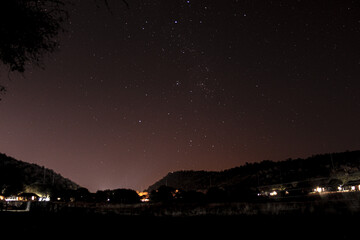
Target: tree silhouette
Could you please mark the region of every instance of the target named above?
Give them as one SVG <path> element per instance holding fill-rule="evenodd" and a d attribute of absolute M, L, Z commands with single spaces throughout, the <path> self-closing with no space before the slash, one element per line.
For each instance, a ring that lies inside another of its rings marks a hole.
<path fill-rule="evenodd" d="M 6 167 L 0 166 L 0 194 L 7 196 L 14 195 L 18 194 L 19 192 L 23 191 L 24 187 L 24 174 L 22 170 L 13 165 L 10 165 Z"/>
<path fill-rule="evenodd" d="M 64 31 L 63 24 L 69 16 L 66 6 L 72 3 L 68 0 L 0 0 L 0 61 L 3 65 L 7 66 L 10 72 L 16 71 L 22 73 L 25 71 L 26 65 L 30 63 L 43 68 L 42 59 L 44 55 L 54 52 L 59 46 L 59 41 L 57 37 L 60 32 Z M 110 12 L 110 7 L 107 0 L 99 0 L 107 7 Z M 0 83 L 0 93 L 4 93 L 6 89 Z M 124 0 L 123 1 L 128 9 L 130 5 Z M 96 4 L 97 4 L 98 0 L 95 0 Z"/>
<path fill-rule="evenodd" d="M 53 52 L 59 46 L 59 42 L 57 38 L 59 32 L 63 30 L 62 25 L 69 15 L 65 9 L 65 0 L 45 0 L 41 1 L 35 0 L 2 0 L 0 3 L 0 31 L 1 35 L 0 42 L 0 59 L 4 65 L 8 66 L 10 71 L 24 72 L 26 64 L 30 62 L 39 66 L 41 65 L 41 59 L 44 54 Z"/>
<path fill-rule="evenodd" d="M 11 71 L 24 72 L 26 64 L 31 63 L 41 67 L 41 58 L 47 53 L 51 53 L 59 47 L 59 42 L 57 38 L 59 32 L 63 30 L 62 25 L 69 15 L 65 9 L 65 0 L 0 0 L 0 61 Z M 0 84 L 0 93 L 4 93 L 6 88 Z"/>
<path fill-rule="evenodd" d="M 156 190 L 154 190 L 150 193 L 150 197 L 151 201 L 158 202 L 166 202 L 166 203 L 170 202 L 174 200 L 175 189 L 174 188 L 163 185 Z"/>
<path fill-rule="evenodd" d="M 6 88 L 4 86 L 0 85 L 0 94 L 4 94 L 2 93 L 6 92 Z M 1 102 L 1 98 L 0 96 L 0 100 Z"/>
<path fill-rule="evenodd" d="M 209 202 L 222 202 L 226 201 L 227 197 L 226 195 L 226 191 L 218 187 L 212 187 L 210 188 L 209 188 L 206 194 L 206 197 Z"/>
<path fill-rule="evenodd" d="M 116 189 L 112 191 L 112 195 L 111 202 L 120 203 L 130 204 L 133 203 L 138 203 L 140 202 L 140 198 L 136 191 L 129 189 Z"/>

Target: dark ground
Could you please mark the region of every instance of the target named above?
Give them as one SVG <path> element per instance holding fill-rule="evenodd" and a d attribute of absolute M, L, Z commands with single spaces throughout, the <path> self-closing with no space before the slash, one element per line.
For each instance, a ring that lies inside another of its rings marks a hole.
<path fill-rule="evenodd" d="M 358 224 L 360 216 L 348 214 L 344 215 L 289 215 L 275 216 L 271 215 L 243 216 L 208 216 L 174 217 L 134 216 L 106 215 L 75 213 L 58 214 L 40 213 L 18 213 L 0 212 L 1 223 L 0 227 L 2 235 L 18 237 L 22 236 L 35 236 L 39 239 L 44 238 L 68 239 L 93 237 L 117 239 L 126 238 L 144 239 L 153 238 L 169 238 L 204 239 L 208 238 L 217 239 L 333 239 L 357 239 Z"/>

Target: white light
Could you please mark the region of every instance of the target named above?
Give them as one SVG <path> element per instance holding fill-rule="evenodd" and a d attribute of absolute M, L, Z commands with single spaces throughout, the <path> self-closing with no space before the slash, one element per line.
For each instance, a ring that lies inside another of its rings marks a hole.
<path fill-rule="evenodd" d="M 50 198 L 48 197 L 41 197 L 40 196 L 39 201 L 50 201 Z"/>
<path fill-rule="evenodd" d="M 276 196 L 278 194 L 276 193 L 278 192 L 274 191 L 270 193 L 270 196 Z"/>
<path fill-rule="evenodd" d="M 5 201 L 18 201 L 18 197 L 17 197 L 11 196 L 13 197 L 6 198 Z"/>

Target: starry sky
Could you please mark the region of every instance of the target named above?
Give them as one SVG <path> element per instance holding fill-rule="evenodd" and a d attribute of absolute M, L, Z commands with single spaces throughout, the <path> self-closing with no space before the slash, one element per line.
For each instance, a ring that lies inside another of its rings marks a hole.
<path fill-rule="evenodd" d="M 59 35 L 59 50 L 43 59 L 43 69 L 29 64 L 24 74 L 1 72 L 0 81 L 8 90 L 0 102 L 0 151 L 15 158 L 50 168 L 92 191 L 118 188 L 145 189 L 171 171 L 184 170 L 222 170 L 267 159 L 275 161 L 308 156 L 315 154 L 360 149 L 360 1 L 230 0 L 225 1 L 177 0 L 128 0 L 129 10 L 122 1 L 109 0 L 109 9 L 99 1 L 73 0 L 69 10 L 70 18 L 64 27 L 67 31 Z"/>

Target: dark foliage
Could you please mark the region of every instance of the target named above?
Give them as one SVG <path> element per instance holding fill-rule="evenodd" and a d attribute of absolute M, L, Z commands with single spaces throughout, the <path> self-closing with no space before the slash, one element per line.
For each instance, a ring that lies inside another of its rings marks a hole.
<path fill-rule="evenodd" d="M 68 15 L 64 8 L 65 4 L 65 0 L 46 0 L 42 1 L 34 0 L 2 0 L 0 3 L 0 31 L 1 35 L 0 42 L 0 60 L 9 67 L 10 71 L 15 71 L 24 72 L 26 64 L 31 62 L 40 65 L 41 59 L 45 53 L 51 53 L 58 47 L 59 43 L 56 37 L 62 29 L 61 24 L 66 20 Z"/>
<path fill-rule="evenodd" d="M 0 97 L 2 93 L 3 95 L 6 91 L 6 88 L 4 86 L 0 85 Z M 1 101 L 1 96 L 0 99 Z"/>
<path fill-rule="evenodd" d="M 114 189 L 116 190 L 112 190 L 112 195 L 110 199 L 111 202 L 128 204 L 133 203 L 139 203 L 140 201 L 140 199 L 136 191 L 129 189 Z"/>
<path fill-rule="evenodd" d="M 228 200 L 228 198 L 227 194 L 225 190 L 217 187 L 213 187 L 209 189 L 208 190 L 206 196 L 208 201 L 211 202 L 224 202 Z"/>
<path fill-rule="evenodd" d="M 140 202 L 140 198 L 138 194 L 134 190 L 130 189 L 115 189 L 113 190 L 106 190 L 102 191 L 100 190 L 95 193 L 95 201 L 98 202 L 118 203 L 127 204 L 139 203 Z"/>
<path fill-rule="evenodd" d="M 196 191 L 191 190 L 189 191 L 180 192 L 179 197 L 179 201 L 186 203 L 203 203 L 207 201 L 206 196 L 204 193 Z"/>
<path fill-rule="evenodd" d="M 150 200 L 153 202 L 171 202 L 175 199 L 175 195 L 176 191 L 175 188 L 165 186 L 164 184 L 157 189 L 150 192 Z"/>
<path fill-rule="evenodd" d="M 0 193 L 7 196 L 10 195 L 16 194 L 23 191 L 24 189 L 23 183 L 24 179 L 24 176 L 22 171 L 14 165 L 10 165 L 6 167 L 4 165 L 0 166 Z"/>
<path fill-rule="evenodd" d="M 63 31 L 62 25 L 68 17 L 68 13 L 65 9 L 66 0 L 45 0 L 41 1 L 35 0 L 0 0 L 0 60 L 3 65 L 7 66 L 10 71 L 24 72 L 27 64 L 33 64 L 37 66 L 42 66 L 42 59 L 45 54 L 54 52 L 58 48 L 59 44 L 57 37 L 59 32 Z M 6 93 L 6 88 L 0 84 L 0 94 Z"/>
<path fill-rule="evenodd" d="M 71 196 L 73 197 L 75 201 L 79 201 L 86 202 L 92 201 L 92 198 L 91 194 L 88 189 L 82 187 L 75 190 L 72 190 Z"/>
<path fill-rule="evenodd" d="M 64 31 L 63 25 L 67 20 L 69 16 L 68 12 L 66 8 L 70 5 L 70 1 L 66 0 L 0 0 L 0 60 L 4 65 L 8 66 L 10 71 L 24 72 L 27 64 L 31 63 L 41 67 L 41 60 L 46 53 L 51 53 L 59 47 L 59 42 L 58 38 L 59 33 Z M 100 2 L 107 7 L 110 12 L 110 6 L 107 0 L 100 0 Z M 129 8 L 127 1 L 123 0 L 126 7 Z M 0 86 L 0 92 L 3 90 L 3 86 Z"/>

